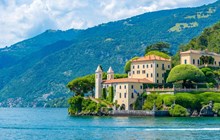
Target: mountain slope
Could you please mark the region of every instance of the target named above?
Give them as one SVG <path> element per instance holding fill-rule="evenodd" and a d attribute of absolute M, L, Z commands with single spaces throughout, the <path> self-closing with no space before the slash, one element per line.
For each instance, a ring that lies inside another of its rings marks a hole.
<path fill-rule="evenodd" d="M 217 22 L 220 18 L 220 1 L 216 2 L 216 3 L 196 8 L 185 8 L 148 13 L 123 20 L 100 25 L 89 29 L 80 31 L 70 37 L 69 41 L 53 42 L 44 46 L 30 54 L 25 55 L 17 64 L 0 70 L 0 78 L 6 81 L 1 83 L 0 98 L 3 106 L 8 106 L 9 103 L 14 105 L 18 104 L 24 106 L 32 106 L 38 103 L 41 105 L 50 100 L 63 96 L 68 96 L 68 91 L 65 87 L 68 82 L 75 77 L 87 74 L 94 72 L 98 64 L 101 64 L 105 70 L 111 65 L 116 72 L 123 72 L 123 66 L 127 60 L 137 55 L 143 55 L 146 46 L 159 41 L 165 41 L 171 44 L 171 50 L 173 54 L 178 50 L 178 46 L 186 43 L 194 37 L 199 35 L 204 28 L 208 27 Z M 55 51 L 48 51 L 53 47 Z M 12 53 L 16 56 L 16 50 Z M 23 50 L 18 49 L 18 52 Z"/>

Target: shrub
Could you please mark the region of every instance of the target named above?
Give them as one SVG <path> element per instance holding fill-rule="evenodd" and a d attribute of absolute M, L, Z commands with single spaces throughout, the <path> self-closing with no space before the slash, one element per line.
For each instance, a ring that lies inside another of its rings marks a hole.
<path fill-rule="evenodd" d="M 213 110 L 214 112 L 218 114 L 219 117 L 220 115 L 220 103 L 214 103 Z"/>
<path fill-rule="evenodd" d="M 106 99 L 106 88 L 103 88 L 102 91 L 102 99 Z"/>
<path fill-rule="evenodd" d="M 144 103 L 143 108 L 145 110 L 152 110 L 155 102 L 157 98 L 158 94 L 154 93 L 152 93 L 148 95 L 147 98 Z"/>
<path fill-rule="evenodd" d="M 189 116 L 189 113 L 188 113 L 186 108 L 185 108 L 180 105 L 176 104 L 174 107 L 169 110 L 169 114 L 174 117 L 182 117 Z"/>
<path fill-rule="evenodd" d="M 170 106 L 174 103 L 176 99 L 174 95 L 167 95 L 163 96 L 163 101 L 166 106 Z"/>
<path fill-rule="evenodd" d="M 185 87 L 192 86 L 192 84 L 189 84 L 193 81 L 194 82 L 203 82 L 205 78 L 205 76 L 203 72 L 195 66 L 194 65 L 186 64 L 181 64 L 176 66 L 171 70 L 167 79 L 167 83 L 168 82 L 174 83 L 179 81 L 183 81 L 182 87 Z"/>
<path fill-rule="evenodd" d="M 73 96 L 75 97 L 71 97 L 68 101 L 68 102 L 70 105 L 69 110 L 68 108 L 69 114 L 73 114 L 71 115 L 76 114 L 82 111 L 82 106 L 83 98 L 80 96 Z"/>
<path fill-rule="evenodd" d="M 113 96 L 114 95 L 113 91 L 114 93 L 113 88 L 111 85 L 108 89 L 108 98 L 107 96 L 108 101 L 112 103 L 113 101 Z"/>

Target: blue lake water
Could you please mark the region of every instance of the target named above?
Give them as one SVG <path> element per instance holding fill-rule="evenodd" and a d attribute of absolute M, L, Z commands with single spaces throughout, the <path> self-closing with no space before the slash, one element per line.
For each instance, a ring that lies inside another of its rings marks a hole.
<path fill-rule="evenodd" d="M 171 118 L 138 117 L 69 117 L 67 114 L 67 109 L 58 109 L 36 108 L 0 108 L 0 140 L 37 140 L 41 139 L 56 140 L 63 139 L 67 140 L 78 139 L 85 139 L 89 140 L 96 139 L 108 139 L 112 140 L 119 139 L 127 140 L 144 139 L 163 139 L 167 140 L 186 139 L 186 140 L 195 139 L 201 140 L 202 139 L 220 139 L 220 118 Z"/>

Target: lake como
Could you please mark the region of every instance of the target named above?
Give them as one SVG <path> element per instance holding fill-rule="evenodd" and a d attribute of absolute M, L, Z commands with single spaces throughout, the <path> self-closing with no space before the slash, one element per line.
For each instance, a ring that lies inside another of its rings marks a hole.
<path fill-rule="evenodd" d="M 190 118 L 154 117 L 70 117 L 67 113 L 67 109 L 63 108 L 62 109 L 50 108 L 0 108 L 0 140 L 37 140 L 41 139 L 52 140 L 56 140 L 63 139 L 67 140 L 76 139 L 112 139 L 110 140 L 119 139 L 129 140 L 140 139 L 165 139 L 169 140 L 184 139 L 190 140 L 188 139 L 220 139 L 220 118 L 215 117 L 211 118 Z"/>

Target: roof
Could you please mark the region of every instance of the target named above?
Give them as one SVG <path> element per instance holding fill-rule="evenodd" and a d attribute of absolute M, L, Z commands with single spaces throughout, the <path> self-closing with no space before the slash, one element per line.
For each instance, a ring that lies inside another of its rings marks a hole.
<path fill-rule="evenodd" d="M 103 82 L 104 84 L 119 83 L 153 83 L 147 79 L 143 79 L 131 78 L 119 78 L 121 79 L 117 79 L 105 80 Z"/>
<path fill-rule="evenodd" d="M 113 67 L 109 67 L 108 71 L 106 72 L 109 73 L 114 73 L 113 69 L 111 68 Z"/>
<path fill-rule="evenodd" d="M 141 57 L 137 59 L 131 61 L 134 62 L 147 61 L 151 61 L 155 60 L 162 61 L 171 61 L 171 59 L 166 59 L 159 56 L 153 55 L 149 55 L 147 56 Z"/>
<path fill-rule="evenodd" d="M 95 72 L 102 72 L 101 66 L 99 64 Z"/>
<path fill-rule="evenodd" d="M 208 50 L 202 50 L 204 51 L 198 50 L 190 50 L 192 49 L 189 50 L 184 52 L 180 52 L 180 54 L 191 54 L 189 53 L 196 54 L 205 55 L 209 55 L 220 56 L 220 54 L 219 54 L 212 52 L 208 52 Z"/>

